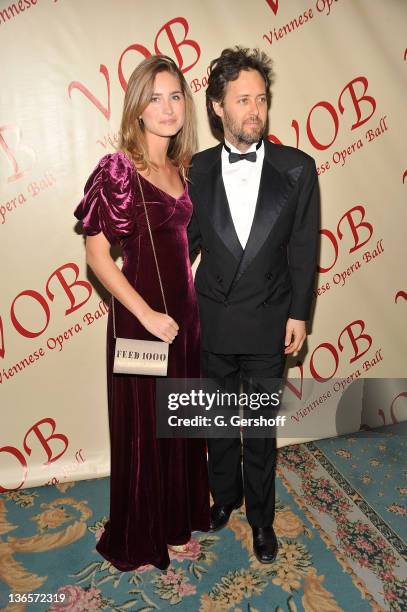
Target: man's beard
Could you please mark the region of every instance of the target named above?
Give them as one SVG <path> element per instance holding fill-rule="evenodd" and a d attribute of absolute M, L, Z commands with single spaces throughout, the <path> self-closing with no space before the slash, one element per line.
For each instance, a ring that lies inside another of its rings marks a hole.
<path fill-rule="evenodd" d="M 239 124 L 234 122 L 230 115 L 224 110 L 223 120 L 224 128 L 226 127 L 228 131 L 232 134 L 237 144 L 251 145 L 258 142 L 263 134 L 265 129 L 265 124 L 259 118 L 255 117 L 248 118 L 246 121 L 252 123 L 256 122 L 259 126 L 255 128 L 245 128 L 244 124 Z"/>

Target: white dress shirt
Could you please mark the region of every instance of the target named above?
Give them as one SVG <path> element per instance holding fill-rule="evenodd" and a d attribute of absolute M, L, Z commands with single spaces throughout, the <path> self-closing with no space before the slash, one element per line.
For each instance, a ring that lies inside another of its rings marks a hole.
<path fill-rule="evenodd" d="M 245 248 L 250 232 L 255 212 L 264 157 L 264 144 L 263 141 L 257 152 L 257 157 L 255 163 L 244 159 L 232 164 L 229 161 L 229 154 L 223 146 L 221 157 L 222 161 L 222 175 L 230 211 L 236 232 L 242 247 Z M 227 141 L 225 141 L 231 152 L 242 153 Z M 254 143 L 246 152 L 256 151 L 257 143 Z"/>

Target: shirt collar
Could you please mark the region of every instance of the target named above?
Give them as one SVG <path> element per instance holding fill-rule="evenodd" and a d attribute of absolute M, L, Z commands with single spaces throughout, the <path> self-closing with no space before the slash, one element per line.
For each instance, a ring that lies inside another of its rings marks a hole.
<path fill-rule="evenodd" d="M 257 142 L 252 144 L 245 152 L 246 153 L 250 152 L 255 151 L 258 153 L 264 149 L 264 144 L 263 140 L 260 146 L 256 151 Z M 225 142 L 227 146 L 231 149 L 231 151 L 239 154 L 243 152 L 240 151 L 233 145 L 227 140 L 225 138 Z"/>

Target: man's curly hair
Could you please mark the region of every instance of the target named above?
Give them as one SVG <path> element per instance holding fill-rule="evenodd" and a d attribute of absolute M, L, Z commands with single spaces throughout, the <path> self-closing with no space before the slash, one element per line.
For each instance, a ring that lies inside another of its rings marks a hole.
<path fill-rule="evenodd" d="M 210 64 L 210 71 L 206 93 L 206 107 L 211 128 L 214 132 L 223 134 L 223 127 L 221 119 L 214 113 L 212 102 L 215 101 L 222 104 L 226 93 L 226 89 L 229 82 L 237 79 L 242 70 L 257 70 L 261 75 L 265 81 L 268 104 L 270 104 L 271 98 L 270 88 L 274 79 L 274 74 L 272 68 L 272 60 L 263 52 L 256 48 L 252 50 L 238 46 L 231 48 L 224 49 L 219 57 L 213 60 Z"/>

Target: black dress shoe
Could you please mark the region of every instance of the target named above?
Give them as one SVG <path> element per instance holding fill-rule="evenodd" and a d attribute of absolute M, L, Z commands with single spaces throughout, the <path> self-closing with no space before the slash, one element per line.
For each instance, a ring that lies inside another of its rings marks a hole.
<path fill-rule="evenodd" d="M 277 556 L 278 548 L 278 542 L 273 527 L 252 527 L 253 535 L 253 551 L 258 561 L 265 564 L 273 562 Z"/>
<path fill-rule="evenodd" d="M 238 508 L 242 505 L 243 501 L 241 498 L 239 501 L 226 505 L 213 505 L 210 510 L 210 527 L 209 531 L 214 532 L 219 530 L 226 526 L 229 520 L 231 514 L 233 510 Z"/>

